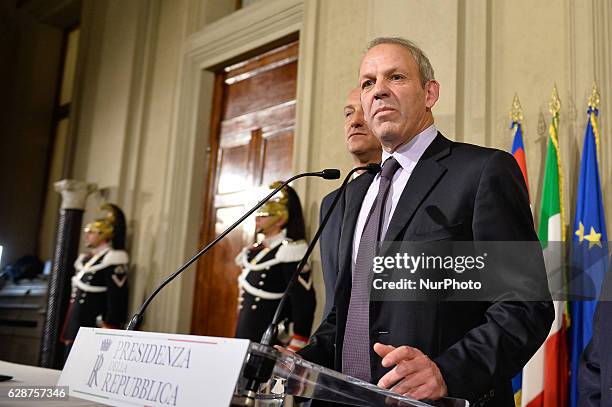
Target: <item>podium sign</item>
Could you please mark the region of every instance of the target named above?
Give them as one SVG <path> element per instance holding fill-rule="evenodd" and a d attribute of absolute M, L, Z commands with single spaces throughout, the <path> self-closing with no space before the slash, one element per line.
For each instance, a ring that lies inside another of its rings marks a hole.
<path fill-rule="evenodd" d="M 229 406 L 249 345 L 249 340 L 237 339 L 90 328 L 81 328 L 78 334 L 57 385 L 69 387 L 70 396 L 76 397 L 114 406 Z"/>

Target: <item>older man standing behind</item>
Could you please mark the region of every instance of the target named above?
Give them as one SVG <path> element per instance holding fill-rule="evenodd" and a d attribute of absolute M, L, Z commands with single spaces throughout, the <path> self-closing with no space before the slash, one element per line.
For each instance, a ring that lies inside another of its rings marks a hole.
<path fill-rule="evenodd" d="M 349 91 L 343 111 L 344 117 L 344 134 L 347 150 L 351 154 L 354 167 L 364 166 L 370 163 L 380 163 L 382 149 L 378 140 L 371 132 L 365 121 L 360 99 L 360 89 L 356 88 Z M 344 207 L 344 201 L 340 200 L 334 209 L 320 237 L 320 249 L 323 275 L 325 284 L 326 301 L 323 316 L 327 316 L 334 302 L 334 292 L 338 270 L 338 252 Z M 322 220 L 329 209 L 333 200 L 339 190 L 334 190 L 323 198 L 320 209 L 320 220 Z"/>

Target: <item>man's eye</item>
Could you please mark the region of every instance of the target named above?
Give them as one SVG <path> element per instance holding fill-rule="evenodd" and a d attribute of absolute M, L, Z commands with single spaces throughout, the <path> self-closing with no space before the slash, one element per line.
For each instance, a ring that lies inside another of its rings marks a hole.
<path fill-rule="evenodd" d="M 395 74 L 391 76 L 391 79 L 394 80 L 399 80 L 403 79 L 403 75 L 399 74 Z"/>
<path fill-rule="evenodd" d="M 372 86 L 374 82 L 371 80 L 366 80 L 362 82 L 361 87 L 363 89 L 365 89 Z"/>

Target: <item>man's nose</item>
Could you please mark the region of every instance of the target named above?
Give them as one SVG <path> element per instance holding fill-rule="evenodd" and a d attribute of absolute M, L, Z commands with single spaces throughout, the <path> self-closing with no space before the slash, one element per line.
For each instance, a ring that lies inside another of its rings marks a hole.
<path fill-rule="evenodd" d="M 380 99 L 389 95 L 389 90 L 384 80 L 377 80 L 374 86 L 373 93 L 375 99 Z"/>
<path fill-rule="evenodd" d="M 355 114 L 351 119 L 350 126 L 352 128 L 358 128 L 363 127 L 363 117 L 359 115 Z"/>

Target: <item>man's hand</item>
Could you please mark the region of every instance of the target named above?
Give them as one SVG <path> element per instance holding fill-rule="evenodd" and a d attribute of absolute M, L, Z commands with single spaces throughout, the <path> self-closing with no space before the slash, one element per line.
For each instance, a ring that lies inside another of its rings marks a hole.
<path fill-rule="evenodd" d="M 396 366 L 381 378 L 377 384 L 378 386 L 409 397 L 420 400 L 425 399 L 436 400 L 441 398 L 447 396 L 448 392 L 447 386 L 437 365 L 417 348 L 406 346 L 397 347 L 376 343 L 374 346 L 374 351 L 383 358 L 382 363 L 384 367 Z"/>

